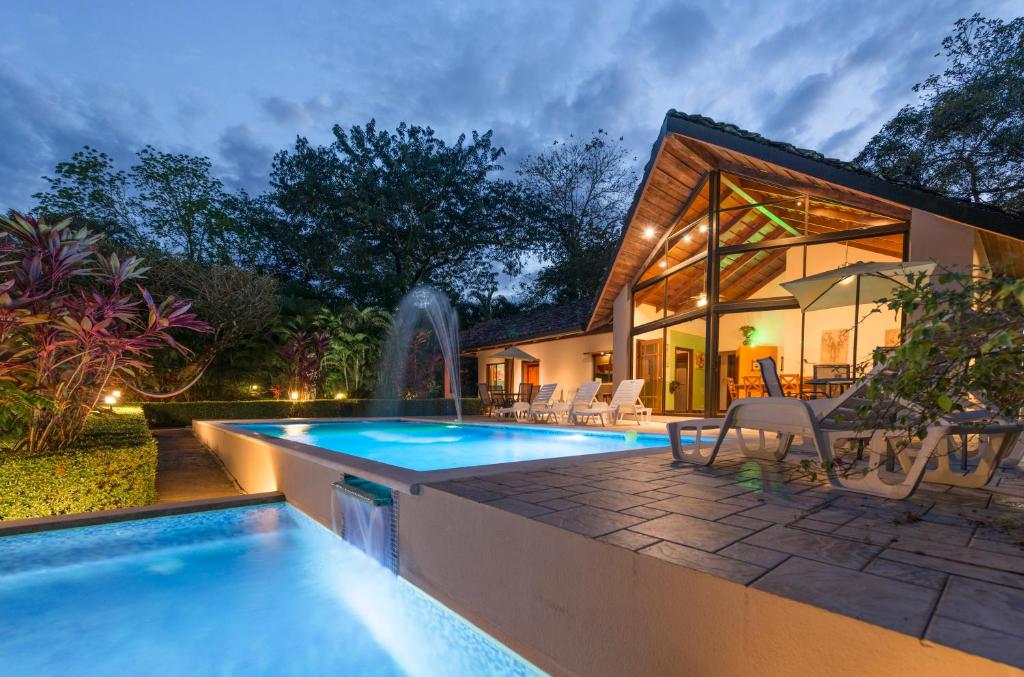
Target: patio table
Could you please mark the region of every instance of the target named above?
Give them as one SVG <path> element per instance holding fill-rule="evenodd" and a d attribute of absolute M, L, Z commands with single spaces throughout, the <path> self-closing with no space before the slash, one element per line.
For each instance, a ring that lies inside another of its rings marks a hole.
<path fill-rule="evenodd" d="M 837 397 L 847 388 L 853 384 L 855 380 L 851 377 L 836 377 L 832 378 L 816 378 L 807 380 L 804 382 L 815 387 L 820 386 L 824 387 L 826 394 L 830 397 Z"/>

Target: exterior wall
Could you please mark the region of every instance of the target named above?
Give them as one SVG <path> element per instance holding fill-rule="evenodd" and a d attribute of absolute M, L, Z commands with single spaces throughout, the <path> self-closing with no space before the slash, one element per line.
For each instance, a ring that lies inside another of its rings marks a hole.
<path fill-rule="evenodd" d="M 592 353 L 612 350 L 612 332 L 601 333 L 534 343 L 519 344 L 517 347 L 538 359 L 540 363 L 540 383 L 558 383 L 559 386 L 555 396 L 556 401 L 571 400 L 581 383 L 593 380 Z M 493 348 L 478 352 L 478 383 L 486 382 L 486 365 L 491 364 L 502 363 L 504 359 L 488 357 L 502 349 Z M 513 392 L 522 380 L 522 362 L 515 359 L 511 381 Z M 613 353 L 613 370 L 618 370 L 618 353 Z"/>
<path fill-rule="evenodd" d="M 833 677 L 911 674 L 940 677 L 1016 674 L 1015 669 L 904 634 L 573 533 L 428 487 L 419 496 L 400 496 L 400 575 L 552 674 L 579 675 L 699 675 L 710 676 L 754 675 L 765 677 L 817 674 Z"/>
<path fill-rule="evenodd" d="M 924 261 L 931 260 L 950 267 L 968 268 L 974 263 L 975 233 L 974 228 L 913 208 L 911 223 L 909 261 Z"/>

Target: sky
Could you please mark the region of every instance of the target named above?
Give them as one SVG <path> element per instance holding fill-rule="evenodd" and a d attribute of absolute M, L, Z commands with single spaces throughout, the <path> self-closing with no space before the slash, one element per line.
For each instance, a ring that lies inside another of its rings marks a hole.
<path fill-rule="evenodd" d="M 508 154 L 502 164 L 511 169 L 522 157 L 568 135 L 585 136 L 599 128 L 622 138 L 643 166 L 667 109 L 699 113 L 842 159 L 851 159 L 888 118 L 915 98 L 911 86 L 943 66 L 936 54 L 956 19 L 974 12 L 1006 19 L 1023 12 L 1021 1 L 879 0 L 848 2 L 801 1 L 631 2 L 571 0 L 528 2 L 261 0 L 90 1 L 0 0 L 0 24 L 6 28 L 0 46 L 0 206 L 29 210 L 55 164 L 87 144 L 109 153 L 127 171 L 142 145 L 209 156 L 227 187 L 264 191 L 272 155 L 304 135 L 315 143 L 329 143 L 334 123 L 347 127 L 373 119 L 389 127 L 403 121 L 433 127 L 444 138 L 490 129 Z"/>

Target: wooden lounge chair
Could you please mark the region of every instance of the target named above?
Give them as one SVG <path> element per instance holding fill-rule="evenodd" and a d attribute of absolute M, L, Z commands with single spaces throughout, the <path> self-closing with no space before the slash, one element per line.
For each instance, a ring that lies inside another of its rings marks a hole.
<path fill-rule="evenodd" d="M 597 402 L 589 407 L 576 409 L 570 413 L 570 420 L 576 425 L 594 418 L 600 419 L 602 426 L 606 425 L 606 417 L 614 424 L 621 418 L 631 415 L 635 418 L 638 425 L 650 419 L 651 409 L 645 406 L 640 400 L 640 394 L 644 384 L 644 379 L 628 379 L 620 382 L 614 393 L 610 403 Z"/>
<path fill-rule="evenodd" d="M 544 407 L 549 406 L 557 388 L 557 383 L 543 384 L 537 391 L 532 402 L 528 401 L 520 401 L 514 402 L 509 406 L 496 409 L 495 414 L 499 416 L 509 417 L 515 420 L 530 417 L 534 407 Z"/>
<path fill-rule="evenodd" d="M 601 382 L 597 381 L 587 381 L 581 385 L 570 402 L 553 402 L 546 405 L 539 405 L 532 408 L 530 414 L 532 419 L 537 420 L 551 419 L 556 423 L 563 417 L 570 418 L 574 410 L 590 408 L 594 404 Z"/>

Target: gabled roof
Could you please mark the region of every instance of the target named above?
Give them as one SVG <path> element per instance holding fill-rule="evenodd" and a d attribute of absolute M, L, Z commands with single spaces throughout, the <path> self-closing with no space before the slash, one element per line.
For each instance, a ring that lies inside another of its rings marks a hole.
<path fill-rule="evenodd" d="M 586 328 L 593 306 L 593 299 L 589 297 L 569 304 L 542 307 L 505 318 L 488 320 L 477 324 L 460 333 L 460 350 L 476 350 L 503 347 L 511 345 L 582 334 L 586 332 Z M 604 326 L 591 333 L 609 329 Z"/>
<path fill-rule="evenodd" d="M 1024 216 L 954 198 L 920 187 L 885 179 L 850 163 L 826 157 L 820 153 L 767 139 L 758 134 L 699 115 L 690 115 L 671 110 L 667 114 L 627 217 L 617 253 L 600 291 L 588 327 L 597 327 L 610 321 L 615 297 L 640 271 L 655 245 L 685 214 L 689 201 L 707 174 L 716 169 L 797 189 L 814 197 L 825 197 L 898 220 L 909 221 L 913 207 L 984 230 L 1024 240 Z M 652 231 L 653 237 L 643 237 L 646 230 Z"/>

